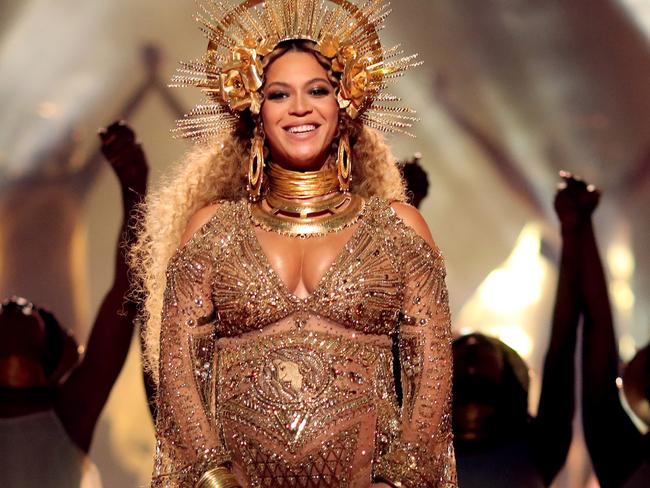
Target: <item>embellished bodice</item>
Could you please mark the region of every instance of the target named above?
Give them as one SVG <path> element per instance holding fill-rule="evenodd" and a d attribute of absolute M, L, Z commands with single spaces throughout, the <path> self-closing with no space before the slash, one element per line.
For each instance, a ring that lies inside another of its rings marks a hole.
<path fill-rule="evenodd" d="M 377 228 L 370 205 L 349 241 L 340 252 L 311 295 L 306 300 L 292 294 L 271 266 L 258 241 L 252 226 L 236 224 L 222 232 L 228 236 L 219 239 L 220 253 L 214 267 L 214 282 L 219 284 L 212 297 L 217 312 L 215 324 L 218 336 L 233 336 L 261 329 L 294 314 L 297 323 L 310 315 L 324 317 L 344 327 L 365 333 L 389 335 L 397 326 L 404 284 L 397 263 L 390 257 L 398 255 L 394 240 L 384 238 Z M 248 204 L 242 202 L 233 205 L 231 222 L 248 222 Z M 392 212 L 388 206 L 386 212 Z"/>
<path fill-rule="evenodd" d="M 372 478 L 399 481 L 405 486 L 456 486 L 449 417 L 450 374 L 449 319 L 442 257 L 397 217 L 387 202 L 376 197 L 368 200 L 351 237 L 308 298 L 296 297 L 272 268 L 257 239 L 246 202 L 223 202 L 213 217 L 170 261 L 162 325 L 157 458 L 153 486 L 191 486 L 205 470 L 220 463 L 229 462 L 242 486 L 368 487 Z M 400 409 L 395 395 L 393 340 L 397 338 L 404 400 Z"/>

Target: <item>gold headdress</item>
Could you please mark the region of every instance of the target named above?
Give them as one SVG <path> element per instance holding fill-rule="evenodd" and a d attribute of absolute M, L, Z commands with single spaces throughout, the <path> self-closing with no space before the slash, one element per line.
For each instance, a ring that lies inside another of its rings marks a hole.
<path fill-rule="evenodd" d="M 280 42 L 292 40 L 307 40 L 315 42 L 315 49 L 332 62 L 332 69 L 339 82 L 337 97 L 340 108 L 352 119 L 358 119 L 370 127 L 387 132 L 399 132 L 407 134 L 415 119 L 411 109 L 391 105 L 401 99 L 383 92 L 388 81 L 399 76 L 409 68 L 421 64 L 415 61 L 416 55 L 403 57 L 398 45 L 390 49 L 382 48 L 378 34 L 390 12 L 386 0 L 248 0 L 237 2 L 229 0 L 197 0 L 202 12 L 195 17 L 209 41 L 208 49 L 201 60 L 181 63 L 178 73 L 173 80 L 174 86 L 197 86 L 207 95 L 208 103 L 199 105 L 178 122 L 178 131 L 185 137 L 202 140 L 234 129 L 241 114 L 248 109 L 253 114 L 258 114 L 262 104 L 263 60 Z"/>

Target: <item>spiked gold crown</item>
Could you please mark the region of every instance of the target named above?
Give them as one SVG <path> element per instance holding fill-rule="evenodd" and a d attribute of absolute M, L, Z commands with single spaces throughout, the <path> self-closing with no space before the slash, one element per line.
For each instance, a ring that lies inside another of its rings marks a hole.
<path fill-rule="evenodd" d="M 416 61 L 417 54 L 403 57 L 398 45 L 388 50 L 382 47 L 378 34 L 390 12 L 388 3 L 384 0 L 248 0 L 241 2 L 226 0 L 198 0 L 200 11 L 196 19 L 209 42 L 207 50 L 202 59 L 181 64 L 172 86 L 194 86 L 200 88 L 207 97 L 206 103 L 197 106 L 178 123 L 178 132 L 185 137 L 201 140 L 233 130 L 242 114 L 248 110 L 252 114 L 258 114 L 262 105 L 263 59 L 281 42 L 293 40 L 307 40 L 315 43 L 315 49 L 332 62 L 332 70 L 339 83 L 336 92 L 339 107 L 350 119 L 358 119 L 370 127 L 386 132 L 399 132 L 407 134 L 415 119 L 413 110 L 392 104 L 401 101 L 398 97 L 384 93 L 387 83 L 420 63 Z"/>

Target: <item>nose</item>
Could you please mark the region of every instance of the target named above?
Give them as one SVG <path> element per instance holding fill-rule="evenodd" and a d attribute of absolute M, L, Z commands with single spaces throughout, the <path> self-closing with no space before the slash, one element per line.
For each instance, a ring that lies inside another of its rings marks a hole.
<path fill-rule="evenodd" d="M 290 115 L 300 116 L 304 116 L 310 114 L 313 109 L 308 97 L 302 94 L 298 94 L 294 96 L 292 102 L 290 106 Z"/>

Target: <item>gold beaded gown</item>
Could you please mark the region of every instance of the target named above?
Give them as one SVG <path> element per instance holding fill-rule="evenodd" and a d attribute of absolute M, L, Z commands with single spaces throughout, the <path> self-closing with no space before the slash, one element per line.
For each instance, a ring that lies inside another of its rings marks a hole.
<path fill-rule="evenodd" d="M 243 487 L 336 487 L 367 488 L 373 479 L 383 479 L 409 487 L 456 487 L 456 476 L 450 417 L 451 372 L 450 323 L 443 257 L 397 217 L 387 201 L 374 196 L 366 201 L 351 238 L 306 300 L 292 294 L 270 265 L 255 235 L 248 201 L 226 202 L 169 262 L 162 318 L 156 454 L 152 487 L 192 487 L 205 471 L 227 461 Z M 393 370 L 392 336 L 398 337 L 403 406 L 398 408 Z"/>

